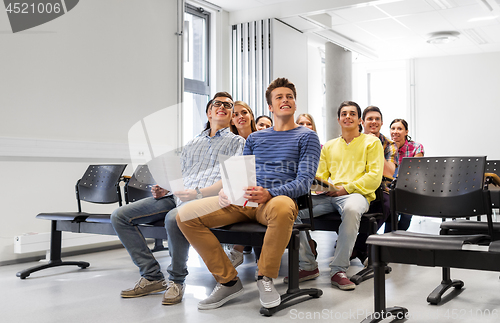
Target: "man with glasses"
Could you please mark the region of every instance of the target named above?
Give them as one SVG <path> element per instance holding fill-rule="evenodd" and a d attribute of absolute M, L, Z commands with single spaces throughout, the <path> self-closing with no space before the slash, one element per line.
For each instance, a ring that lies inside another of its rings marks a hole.
<path fill-rule="evenodd" d="M 208 120 L 206 129 L 183 147 L 181 154 L 181 166 L 185 191 L 174 192 L 175 198 L 171 193 L 157 185 L 152 188 L 152 197 L 148 198 L 120 207 L 112 213 L 111 220 L 115 231 L 134 262 L 139 267 L 141 277 L 134 287 L 121 292 L 121 296 L 125 298 L 132 298 L 159 292 L 166 290 L 161 304 L 166 305 L 178 304 L 182 300 L 185 286 L 184 281 L 188 273 L 187 264 L 189 244 L 177 226 L 176 220 L 177 208 L 185 203 L 206 197 L 217 195 L 222 186 L 218 157 L 220 153 L 227 156 L 242 155 L 245 139 L 232 133 L 229 128 L 232 115 L 233 100 L 230 94 L 225 92 L 218 92 L 207 105 L 206 111 Z M 139 224 L 152 223 L 164 220 L 168 238 L 168 244 L 171 262 L 167 269 L 169 276 L 169 282 L 165 281 L 160 265 L 151 252 L 144 238 L 136 226 Z"/>
<path fill-rule="evenodd" d="M 243 287 L 235 269 L 217 239 L 210 230 L 210 228 L 246 221 L 258 222 L 267 226 L 261 253 L 258 263 L 258 278 L 257 283 L 261 305 L 267 308 L 278 306 L 282 300 L 273 283 L 273 279 L 278 277 L 281 259 L 289 240 L 298 211 L 295 198 L 308 193 L 317 168 L 320 154 L 320 145 L 318 137 L 314 131 L 296 124 L 294 116 L 296 109 L 296 90 L 294 85 L 285 78 L 278 78 L 269 85 L 266 92 L 266 98 L 269 109 L 274 115 L 275 127 L 251 133 L 247 138 L 243 155 L 255 155 L 257 186 L 247 187 L 244 198 L 251 202 L 258 203 L 257 207 L 231 205 L 223 191 L 219 192 L 219 197 L 213 197 L 187 204 L 181 207 L 177 216 L 178 226 L 191 244 L 197 251 L 217 281 L 217 285 L 209 297 L 198 303 L 198 309 L 207 310 L 219 307 L 243 292 Z"/>

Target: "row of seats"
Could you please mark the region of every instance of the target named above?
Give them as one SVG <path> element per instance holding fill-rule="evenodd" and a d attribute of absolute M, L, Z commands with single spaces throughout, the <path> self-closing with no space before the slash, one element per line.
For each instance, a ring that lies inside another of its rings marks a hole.
<path fill-rule="evenodd" d="M 374 271 L 374 314 L 362 321 L 365 323 L 379 322 L 389 317 L 401 319 L 408 319 L 408 309 L 402 306 L 386 307 L 384 267 L 389 263 L 398 263 L 432 267 L 442 267 L 442 281 L 426 299 L 432 305 L 440 304 L 444 293 L 451 288 L 460 289 L 464 286 L 464 281 L 451 279 L 450 268 L 457 268 L 494 271 L 500 271 L 500 226 L 493 222 L 492 211 L 500 202 L 498 189 L 490 191 L 488 186 L 493 183 L 500 184 L 498 168 L 500 161 L 487 161 L 485 156 L 479 157 L 453 157 L 403 158 L 395 188 L 390 190 L 391 212 L 392 221 L 396 221 L 396 216 L 401 213 L 421 216 L 443 218 L 439 234 L 435 235 L 396 230 L 385 234 L 369 236 L 367 242 L 371 247 Z M 450 297 L 457 295 L 451 292 Z M 480 221 L 486 215 L 486 220 Z M 479 219 L 469 220 L 475 217 Z"/>
<path fill-rule="evenodd" d="M 396 222 L 396 214 L 403 213 L 455 218 L 464 214 L 456 214 L 455 210 L 474 210 L 474 212 L 466 212 L 468 217 L 487 214 L 488 222 L 443 222 L 441 234 L 454 235 L 450 238 L 439 236 L 437 242 L 419 234 L 396 232 L 380 235 L 373 235 L 368 239 L 373 257 L 373 263 L 359 275 L 358 283 L 375 274 L 375 311 L 395 314 L 406 313 L 404 308 L 399 307 L 386 309 L 385 300 L 384 275 L 391 270 L 387 265 L 392 262 L 414 263 L 416 259 L 426 259 L 422 265 L 440 266 L 441 262 L 432 261 L 424 256 L 435 258 L 447 253 L 452 244 L 454 249 L 465 243 L 495 241 L 500 229 L 490 221 L 492 207 L 500 204 L 499 191 L 492 192 L 493 200 L 487 187 L 483 187 L 483 176 L 485 172 L 496 172 L 496 161 L 487 162 L 485 157 L 431 157 L 427 158 L 405 158 L 401 166 L 401 171 L 396 186 L 391 192 L 391 209 L 392 221 Z M 125 181 L 124 193 L 126 204 L 151 195 L 150 189 L 154 182 L 146 166 L 139 167 L 130 178 L 122 176 L 126 165 L 91 165 L 76 185 L 78 212 L 63 212 L 41 213 L 36 218 L 52 220 L 51 256 L 48 264 L 34 267 L 17 273 L 18 278 L 24 279 L 34 272 L 42 269 L 64 265 L 76 265 L 84 269 L 91 264 L 84 262 L 66 262 L 61 260 L 61 232 L 65 231 L 116 235 L 109 220 L 110 214 L 94 214 L 82 212 L 81 201 L 97 203 L 121 203 L 120 182 Z M 312 229 L 331 231 L 337 231 L 341 222 L 339 214 L 329 214 L 313 219 L 309 195 L 299 198 L 299 208 L 310 208 L 310 218 L 307 224 L 295 225 L 289 244 L 289 277 L 288 290 L 282 297 L 282 303 L 279 308 L 271 309 L 261 308 L 261 314 L 271 315 L 280 309 L 289 306 L 287 302 L 298 297 L 307 295 L 316 298 L 321 296 L 322 291 L 314 288 L 306 289 L 298 289 L 298 265 L 299 231 Z M 222 243 L 230 243 L 260 247 L 267 227 L 257 224 L 240 223 L 212 230 Z M 429 300 L 432 304 L 439 303 L 441 294 L 450 287 L 461 288 L 464 283 L 456 283 L 449 278 L 449 267 L 466 268 L 452 264 L 443 269 L 443 283 Z M 145 238 L 153 238 L 159 241 L 166 239 L 166 232 L 162 223 L 139 226 Z M 363 218 L 360 231 L 365 230 L 373 234 L 376 230 L 376 220 L 380 213 L 369 211 Z M 468 234 L 477 232 L 479 226 L 483 228 L 480 237 L 463 237 L 464 232 Z M 483 202 L 482 208 L 474 204 L 468 204 L 469 196 Z M 437 248 L 430 257 L 428 250 L 429 245 L 440 247 L 443 242 L 444 249 Z M 498 248 L 493 242 L 487 254 L 494 254 Z M 486 180 L 490 183 L 496 179 L 491 173 Z M 414 250 L 418 254 L 413 256 L 408 250 Z M 396 252 L 390 248 L 402 249 Z M 460 202 L 458 208 L 455 201 Z M 425 196 L 420 200 L 420 195 Z"/>

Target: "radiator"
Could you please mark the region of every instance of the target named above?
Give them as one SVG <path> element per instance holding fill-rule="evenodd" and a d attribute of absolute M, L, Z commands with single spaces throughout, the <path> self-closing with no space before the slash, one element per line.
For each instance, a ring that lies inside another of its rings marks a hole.
<path fill-rule="evenodd" d="M 14 237 L 14 253 L 19 254 L 43 251 L 49 251 L 50 247 L 50 239 L 51 235 L 49 231 L 42 233 L 29 233 Z M 62 232 L 62 248 L 64 248 L 90 245 L 113 241 L 119 241 L 118 237 L 114 236 L 106 235 L 91 234 L 67 232 Z"/>

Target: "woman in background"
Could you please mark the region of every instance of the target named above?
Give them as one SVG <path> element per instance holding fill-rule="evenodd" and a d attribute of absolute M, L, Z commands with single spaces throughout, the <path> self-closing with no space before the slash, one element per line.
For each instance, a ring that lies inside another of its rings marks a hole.
<path fill-rule="evenodd" d="M 269 128 L 273 126 L 273 122 L 271 118 L 269 116 L 265 115 L 262 115 L 258 117 L 256 121 L 256 127 L 258 131 Z"/>
<path fill-rule="evenodd" d="M 237 101 L 234 103 L 233 114 L 230 127 L 233 133 L 241 136 L 246 140 L 247 138 L 252 132 L 257 131 L 256 123 L 252 109 L 250 108 L 248 104 L 242 101 Z M 250 254 L 252 247 L 250 246 L 246 247 L 241 245 L 233 245 L 227 254 L 231 262 L 235 268 L 241 264 L 242 264 L 244 259 L 243 255 L 244 251 Z M 257 249 L 256 252 L 257 255 Z"/>
<path fill-rule="evenodd" d="M 296 122 L 296 123 L 302 126 L 304 126 L 316 132 L 317 132 L 314 120 L 311 114 L 301 114 L 297 117 Z"/>
<path fill-rule="evenodd" d="M 395 173 L 394 177 L 396 177 L 403 158 L 406 157 L 424 157 L 424 149 L 422 144 L 412 141 L 410 136 L 408 136 L 408 123 L 403 119 L 394 119 L 390 125 L 390 132 L 391 138 L 396 144 L 398 148 L 398 153 L 399 157 L 398 164 L 398 168 Z M 409 228 L 412 216 L 412 215 L 401 214 L 400 217 L 397 230 L 403 230 L 405 231 Z M 390 232 L 392 229 L 391 223 L 386 221 L 385 232 Z"/>

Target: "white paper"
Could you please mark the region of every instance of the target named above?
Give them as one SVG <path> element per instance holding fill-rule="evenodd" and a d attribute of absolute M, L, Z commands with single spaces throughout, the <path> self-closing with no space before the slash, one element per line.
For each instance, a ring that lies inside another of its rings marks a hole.
<path fill-rule="evenodd" d="M 185 190 L 184 185 L 179 154 L 174 150 L 163 154 L 150 160 L 147 164 L 152 175 L 157 184 L 161 187 L 171 192 L 181 191 Z"/>
<path fill-rule="evenodd" d="M 246 202 L 247 207 L 257 207 L 259 203 L 247 201 L 243 196 L 247 187 L 252 186 L 256 186 L 256 176 L 255 155 L 235 156 L 228 157 L 228 156 L 219 155 L 219 159 L 221 168 L 221 174 L 224 192 L 228 197 L 231 204 L 235 205 L 244 206 Z"/>

